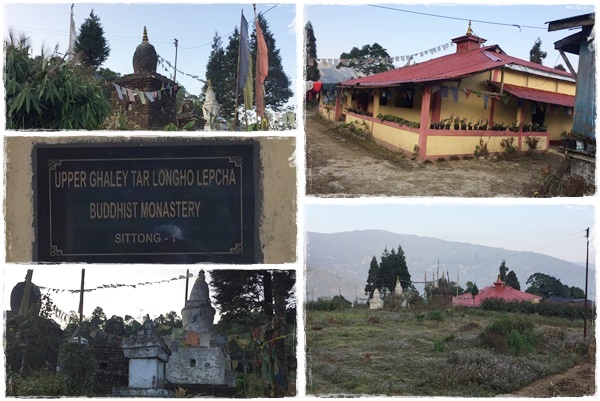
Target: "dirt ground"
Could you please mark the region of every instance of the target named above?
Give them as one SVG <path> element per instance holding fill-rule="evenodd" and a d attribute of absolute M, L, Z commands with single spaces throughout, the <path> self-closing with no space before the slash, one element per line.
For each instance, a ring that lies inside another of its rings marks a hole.
<path fill-rule="evenodd" d="M 388 150 L 369 140 L 352 135 L 345 130 L 336 129 L 335 123 L 316 117 L 314 111 L 308 111 L 306 121 L 307 163 L 306 194 L 327 197 L 384 196 L 413 197 L 432 197 L 443 196 L 476 198 L 481 197 L 523 197 L 523 186 L 539 175 L 541 168 L 551 165 L 552 171 L 556 171 L 564 158 L 561 154 L 551 151 L 543 155 L 517 156 L 505 159 L 482 159 L 437 161 L 424 163 L 415 161 Z"/>
<path fill-rule="evenodd" d="M 596 395 L 595 378 L 595 367 L 593 363 L 583 363 L 572 368 L 564 372 L 541 379 L 527 386 L 512 394 L 510 396 L 523 397 L 578 397 Z"/>

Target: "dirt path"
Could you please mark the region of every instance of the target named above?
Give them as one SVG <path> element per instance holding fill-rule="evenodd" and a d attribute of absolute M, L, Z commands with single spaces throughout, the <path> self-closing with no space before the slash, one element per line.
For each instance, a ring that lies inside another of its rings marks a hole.
<path fill-rule="evenodd" d="M 369 140 L 362 139 L 336 127 L 334 123 L 316 117 L 314 111 L 308 111 L 306 122 L 307 160 L 306 194 L 328 197 L 381 196 L 425 197 L 432 196 L 472 197 L 522 197 L 521 188 L 538 173 L 542 167 L 550 165 L 555 172 L 562 160 L 562 156 L 552 152 L 543 155 L 519 156 L 504 160 L 481 159 L 463 160 L 451 160 L 428 163 L 420 163 L 401 156 L 382 147 Z"/>
<path fill-rule="evenodd" d="M 595 386 L 595 367 L 593 363 L 586 363 L 576 366 L 564 372 L 538 380 L 514 393 L 510 396 L 523 397 L 578 397 L 594 395 L 596 391 Z"/>

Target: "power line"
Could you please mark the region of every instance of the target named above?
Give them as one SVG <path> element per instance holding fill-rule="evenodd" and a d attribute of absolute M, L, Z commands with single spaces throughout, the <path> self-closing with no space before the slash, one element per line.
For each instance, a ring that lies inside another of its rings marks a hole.
<path fill-rule="evenodd" d="M 180 47 L 180 48 L 188 50 L 192 50 L 212 45 L 212 40 L 211 42 L 196 46 L 190 47 Z M 259 13 L 259 16 L 262 16 L 273 9 L 279 5 L 281 5 L 278 3 L 268 9 L 264 12 Z M 218 36 L 218 38 L 222 40 L 225 38 L 229 38 L 235 31 L 235 30 L 223 36 Z M 256 20 L 254 18 L 247 22 L 250 24 Z"/>
<path fill-rule="evenodd" d="M 447 19 L 465 21 L 469 21 L 486 24 L 505 26 L 514 27 L 519 28 L 520 31 L 522 28 L 539 29 L 546 30 L 546 27 L 538 27 L 525 25 L 504 23 L 471 19 L 467 18 L 456 17 L 427 13 L 407 10 L 386 6 L 377 5 L 373 5 L 369 4 L 370 7 L 385 9 L 394 11 L 414 14 L 427 16 Z"/>

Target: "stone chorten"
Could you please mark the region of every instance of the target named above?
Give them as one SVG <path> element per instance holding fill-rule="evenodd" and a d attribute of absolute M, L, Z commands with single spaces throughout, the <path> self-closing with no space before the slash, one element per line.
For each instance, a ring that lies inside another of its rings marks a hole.
<path fill-rule="evenodd" d="M 153 45 L 149 43 L 146 26 L 144 27 L 142 43 L 138 45 L 133 56 L 133 62 L 134 74 L 139 73 L 155 73 L 156 71 L 158 60 L 158 56 L 156 51 Z"/>
<path fill-rule="evenodd" d="M 142 42 L 136 48 L 133 57 L 133 67 L 134 73 L 120 77 L 110 86 L 111 94 L 111 103 L 114 115 L 125 111 L 128 129 L 151 130 L 162 130 L 167 124 L 177 124 L 176 94 L 178 89 L 177 83 L 157 72 L 158 55 L 153 45 L 149 42 L 147 29 L 144 27 Z"/>
<path fill-rule="evenodd" d="M 186 330 L 201 333 L 211 333 L 214 319 L 216 311 L 211 304 L 208 285 L 205 280 L 205 275 L 203 271 L 200 271 L 199 275 L 194 284 L 191 291 L 190 296 L 185 306 L 182 310 L 182 317 L 183 325 Z"/>

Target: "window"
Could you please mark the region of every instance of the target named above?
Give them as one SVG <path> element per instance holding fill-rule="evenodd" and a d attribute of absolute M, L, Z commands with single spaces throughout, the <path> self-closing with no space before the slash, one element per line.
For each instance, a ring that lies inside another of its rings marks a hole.
<path fill-rule="evenodd" d="M 413 101 L 415 92 L 414 88 L 396 88 L 393 95 L 394 102 L 394 106 L 396 107 L 409 108 L 413 108 Z"/>
<path fill-rule="evenodd" d="M 196 361 L 195 359 L 191 359 L 190 362 L 190 367 L 195 367 L 196 365 Z"/>

